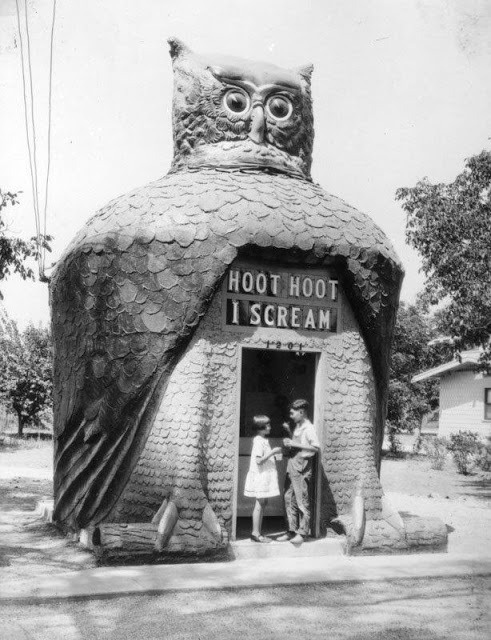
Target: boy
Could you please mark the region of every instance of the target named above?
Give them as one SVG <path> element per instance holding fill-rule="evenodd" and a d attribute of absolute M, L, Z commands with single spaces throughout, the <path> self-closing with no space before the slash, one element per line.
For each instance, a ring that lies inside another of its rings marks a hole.
<path fill-rule="evenodd" d="M 316 432 L 313 425 L 307 417 L 309 405 L 307 401 L 302 399 L 297 399 L 291 404 L 290 417 L 294 423 L 294 430 L 292 435 L 288 423 L 283 425 L 292 437 L 283 439 L 283 444 L 289 451 L 289 457 L 285 481 L 284 494 L 285 507 L 289 531 L 277 540 L 288 540 L 293 544 L 301 544 L 309 534 L 310 528 L 310 489 L 312 477 L 313 458 L 320 448 Z"/>

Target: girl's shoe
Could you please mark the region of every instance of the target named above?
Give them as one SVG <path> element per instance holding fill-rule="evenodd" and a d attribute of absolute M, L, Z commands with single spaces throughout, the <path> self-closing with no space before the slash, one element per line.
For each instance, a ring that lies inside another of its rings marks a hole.
<path fill-rule="evenodd" d="M 251 536 L 251 540 L 258 543 L 270 543 L 271 541 L 271 539 L 262 535 L 258 536 L 252 534 Z"/>

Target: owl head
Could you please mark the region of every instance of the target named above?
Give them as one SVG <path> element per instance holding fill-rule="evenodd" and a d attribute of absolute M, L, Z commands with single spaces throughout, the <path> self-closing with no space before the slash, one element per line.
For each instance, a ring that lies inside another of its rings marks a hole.
<path fill-rule="evenodd" d="M 311 95 L 311 65 L 295 69 L 285 69 L 269 64 L 221 56 L 203 56 L 195 54 L 178 39 L 169 39 L 175 80 L 173 106 L 174 157 L 171 171 L 197 167 L 263 168 L 309 178 L 312 158 L 313 134 L 313 117 Z"/>

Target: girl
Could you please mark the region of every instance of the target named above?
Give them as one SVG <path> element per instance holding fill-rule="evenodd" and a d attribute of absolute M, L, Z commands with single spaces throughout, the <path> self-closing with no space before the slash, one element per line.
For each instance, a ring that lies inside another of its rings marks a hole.
<path fill-rule="evenodd" d="M 276 466 L 273 456 L 282 452 L 281 446 L 271 449 L 267 437 L 271 429 L 270 418 L 264 415 L 260 415 L 253 418 L 253 430 L 258 434 L 254 437 L 249 469 L 246 479 L 244 491 L 245 496 L 256 498 L 252 516 L 253 524 L 251 538 L 254 542 L 267 543 L 272 541 L 268 538 L 261 535 L 262 521 L 268 498 L 280 495 Z"/>

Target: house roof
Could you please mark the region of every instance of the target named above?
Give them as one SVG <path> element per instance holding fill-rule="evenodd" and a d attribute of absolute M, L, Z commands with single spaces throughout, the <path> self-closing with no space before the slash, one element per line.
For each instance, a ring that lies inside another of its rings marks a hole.
<path fill-rule="evenodd" d="M 424 381 L 433 378 L 437 378 L 450 372 L 468 370 L 472 370 L 477 366 L 481 352 L 481 349 L 473 349 L 462 352 L 452 360 L 448 362 L 415 375 L 411 380 L 412 383 Z"/>

